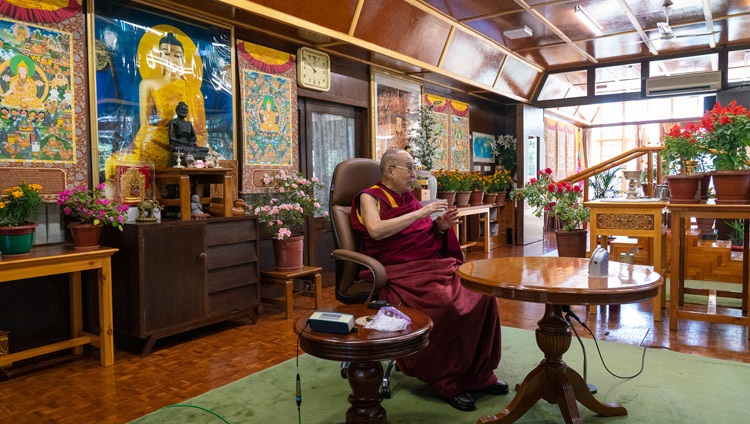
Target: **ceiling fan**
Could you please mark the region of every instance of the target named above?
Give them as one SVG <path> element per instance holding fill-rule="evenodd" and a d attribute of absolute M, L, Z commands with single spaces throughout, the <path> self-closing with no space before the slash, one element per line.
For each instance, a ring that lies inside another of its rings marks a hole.
<path fill-rule="evenodd" d="M 697 33 L 675 33 L 669 24 L 669 20 L 672 10 L 673 2 L 670 0 L 665 0 L 662 7 L 665 17 L 665 22 L 657 22 L 657 26 L 659 33 L 659 37 L 651 41 L 662 41 L 680 38 L 698 36 L 710 36 L 719 33 L 720 31 L 705 32 Z"/>

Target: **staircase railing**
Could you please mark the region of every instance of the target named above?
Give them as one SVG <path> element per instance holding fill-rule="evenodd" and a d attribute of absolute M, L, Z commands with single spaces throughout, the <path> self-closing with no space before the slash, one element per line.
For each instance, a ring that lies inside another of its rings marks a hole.
<path fill-rule="evenodd" d="M 638 147 L 623 153 L 605 161 L 562 179 L 561 181 L 566 181 L 571 183 L 575 183 L 589 178 L 647 154 L 647 184 L 644 196 L 653 196 L 654 190 L 654 181 L 658 184 L 663 184 L 663 177 L 660 164 L 661 162 L 661 152 L 665 146 L 647 146 L 643 147 Z M 589 200 L 589 184 L 584 184 L 584 199 Z"/>

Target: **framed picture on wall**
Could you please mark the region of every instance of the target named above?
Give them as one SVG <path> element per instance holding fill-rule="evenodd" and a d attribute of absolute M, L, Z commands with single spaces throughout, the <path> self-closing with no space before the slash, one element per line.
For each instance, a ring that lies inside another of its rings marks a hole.
<path fill-rule="evenodd" d="M 473 132 L 472 137 L 473 141 L 472 146 L 472 158 L 474 163 L 494 163 L 494 158 L 492 152 L 492 146 L 495 137 L 493 135 L 476 132 Z"/>
<path fill-rule="evenodd" d="M 371 107 L 372 114 L 371 119 L 373 131 L 372 138 L 372 155 L 374 159 L 379 160 L 385 150 L 389 148 L 403 148 L 407 146 L 410 133 L 416 128 L 419 115 L 418 110 L 421 104 L 422 85 L 416 81 L 390 73 L 373 69 L 371 73 L 371 98 L 373 103 Z"/>
<path fill-rule="evenodd" d="M 234 103 L 233 98 L 232 29 L 207 22 L 198 22 L 147 8 L 137 3 L 106 0 L 98 0 L 95 4 L 93 40 L 95 58 L 97 141 L 92 148 L 97 159 L 93 166 L 95 175 L 101 181 L 112 182 L 117 164 L 151 161 L 157 169 L 168 166 L 170 153 L 168 124 L 174 117 L 177 104 L 183 101 L 188 107 L 187 120 L 191 122 L 196 134 L 198 146 L 205 146 L 225 159 L 235 159 Z"/>

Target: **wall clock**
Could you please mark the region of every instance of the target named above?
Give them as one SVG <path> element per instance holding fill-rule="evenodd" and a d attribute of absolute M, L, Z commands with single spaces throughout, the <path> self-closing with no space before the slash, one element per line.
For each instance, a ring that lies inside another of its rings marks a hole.
<path fill-rule="evenodd" d="M 305 47 L 300 47 L 297 53 L 297 77 L 299 86 L 320 91 L 329 91 L 331 80 L 330 71 L 330 58 L 328 54 Z"/>

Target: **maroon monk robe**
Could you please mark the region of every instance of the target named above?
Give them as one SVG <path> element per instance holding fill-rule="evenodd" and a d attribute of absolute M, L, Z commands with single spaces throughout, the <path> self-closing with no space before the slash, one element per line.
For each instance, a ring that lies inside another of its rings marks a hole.
<path fill-rule="evenodd" d="M 464 391 L 486 388 L 498 381 L 493 371 L 499 364 L 501 353 L 501 332 L 496 299 L 465 289 L 454 272 L 464 260 L 459 243 L 452 228 L 444 235 L 439 234 L 429 217 L 418 220 L 396 235 L 380 240 L 372 240 L 360 219 L 358 194 L 352 202 L 352 226 L 361 238 L 362 252 L 381 261 L 387 271 L 388 283 L 381 291 L 379 297 L 396 306 L 404 305 L 424 312 L 433 320 L 434 326 L 429 338 L 429 346 L 417 353 L 399 360 L 400 370 L 429 384 L 439 396 L 450 398 Z M 409 191 L 401 196 L 379 183 L 363 191 L 379 199 L 381 220 L 389 219 L 420 209 L 421 205 Z M 362 273 L 365 278 L 370 273 Z"/>

